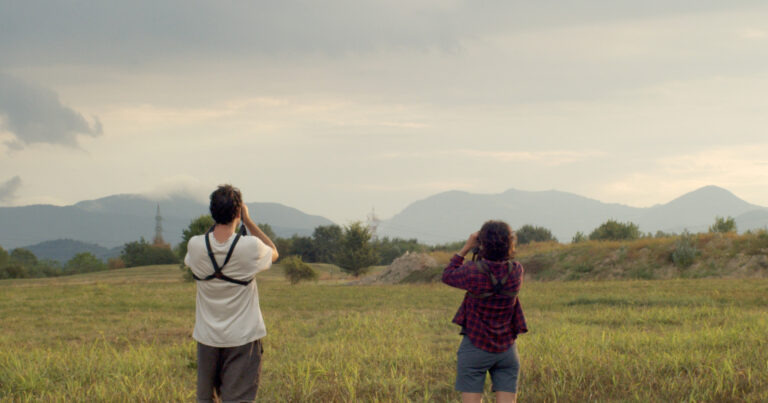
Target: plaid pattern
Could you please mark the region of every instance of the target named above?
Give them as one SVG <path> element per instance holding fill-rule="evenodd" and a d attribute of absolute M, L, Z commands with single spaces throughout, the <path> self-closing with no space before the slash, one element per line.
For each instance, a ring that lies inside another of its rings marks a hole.
<path fill-rule="evenodd" d="M 524 315 L 518 298 L 497 294 L 484 299 L 479 299 L 466 295 L 453 320 L 457 324 L 463 328 L 462 333 L 466 335 L 475 346 L 483 350 L 496 353 L 505 351 L 512 345 L 518 334 L 524 333 L 528 331 Z M 479 271 L 477 264 L 471 261 L 464 263 L 464 258 L 456 254 L 444 270 L 441 280 L 446 284 L 476 294 L 481 294 L 493 290 L 488 274 Z M 523 266 L 518 262 L 513 262 L 512 272 L 504 286 L 505 290 L 518 291 L 521 285 L 524 271 Z M 506 262 L 486 261 L 487 267 L 498 280 L 506 276 L 507 266 Z"/>

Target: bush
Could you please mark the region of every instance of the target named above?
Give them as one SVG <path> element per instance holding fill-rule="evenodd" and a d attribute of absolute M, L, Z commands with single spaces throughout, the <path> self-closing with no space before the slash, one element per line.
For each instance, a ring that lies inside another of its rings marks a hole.
<path fill-rule="evenodd" d="M 13 263 L 4 267 L 0 268 L 0 279 L 8 279 L 25 278 L 29 278 L 30 274 L 28 270 L 23 266 L 18 264 Z"/>
<path fill-rule="evenodd" d="M 680 236 L 676 243 L 675 248 L 671 255 L 671 258 L 674 264 L 679 267 L 688 267 L 692 265 L 696 256 L 697 256 L 699 252 L 695 246 L 695 240 L 693 235 L 685 231 Z"/>
<path fill-rule="evenodd" d="M 318 275 L 316 271 L 298 256 L 290 256 L 282 260 L 281 264 L 284 269 L 284 275 L 293 286 L 303 280 L 310 280 L 317 281 Z"/>
<path fill-rule="evenodd" d="M 632 240 L 640 238 L 641 234 L 637 225 L 631 222 L 621 223 L 614 220 L 609 220 L 602 224 L 589 235 L 589 240 Z"/>
<path fill-rule="evenodd" d="M 66 263 L 65 270 L 66 274 L 85 273 L 99 271 L 107 270 L 107 265 L 102 261 L 90 253 L 86 252 L 76 254 Z"/>
<path fill-rule="evenodd" d="M 535 226 L 528 224 L 526 224 L 516 231 L 518 244 L 521 245 L 526 244 L 532 242 L 545 242 L 552 241 L 557 242 L 557 239 L 554 237 L 549 229 L 542 227 Z"/>
<path fill-rule="evenodd" d="M 107 262 L 107 268 L 110 270 L 125 268 L 125 264 L 122 259 L 118 258 L 109 258 Z"/>
<path fill-rule="evenodd" d="M 736 224 L 734 218 L 730 216 L 726 218 L 718 216 L 716 216 L 715 221 L 713 225 L 709 227 L 709 232 L 716 233 L 723 233 L 736 232 L 737 230 Z"/>
<path fill-rule="evenodd" d="M 177 256 L 171 249 L 165 247 L 150 245 L 143 237 L 139 241 L 129 242 L 124 245 L 120 258 L 124 262 L 126 267 L 131 267 L 161 264 L 168 264 L 177 263 L 179 260 Z"/>
<path fill-rule="evenodd" d="M 577 231 L 572 238 L 571 243 L 576 243 L 583 242 L 588 240 L 585 234 L 580 231 Z"/>

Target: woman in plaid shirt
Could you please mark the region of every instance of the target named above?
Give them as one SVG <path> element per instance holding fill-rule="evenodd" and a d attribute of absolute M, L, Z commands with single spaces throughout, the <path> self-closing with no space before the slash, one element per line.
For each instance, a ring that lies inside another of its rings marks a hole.
<path fill-rule="evenodd" d="M 462 249 L 454 256 L 443 272 L 442 281 L 447 284 L 467 291 L 463 301 L 452 321 L 462 327 L 463 338 L 458 351 L 456 389 L 462 393 L 462 402 L 481 402 L 486 373 L 490 373 L 497 402 L 515 402 L 520 364 L 515 341 L 518 334 L 527 332 L 524 315 L 517 296 L 523 279 L 523 266 L 518 262 L 510 260 L 514 257 L 516 237 L 509 225 L 501 221 L 489 221 L 484 223 L 480 231 L 470 235 Z M 464 255 L 475 249 L 480 260 L 464 262 Z"/>

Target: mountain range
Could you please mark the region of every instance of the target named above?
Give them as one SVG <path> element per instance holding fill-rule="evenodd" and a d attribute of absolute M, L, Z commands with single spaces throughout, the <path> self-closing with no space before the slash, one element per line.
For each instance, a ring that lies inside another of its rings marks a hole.
<path fill-rule="evenodd" d="M 182 232 L 193 219 L 208 213 L 208 204 L 182 195 L 159 199 L 138 195 L 115 195 L 94 200 L 82 201 L 70 206 L 36 205 L 13 207 L 0 207 L 0 245 L 7 250 L 34 245 L 41 242 L 60 239 L 69 239 L 111 248 L 118 247 L 142 237 L 151 242 L 155 234 L 155 216 L 159 205 L 164 240 L 174 246 L 181 241 Z M 304 213 L 294 208 L 275 203 L 246 203 L 257 223 L 269 223 L 278 236 L 289 237 L 294 234 L 304 235 L 311 234 L 316 226 L 334 224 L 329 219 Z"/>
<path fill-rule="evenodd" d="M 476 194 L 460 191 L 443 192 L 413 203 L 391 218 L 380 222 L 377 229 L 378 236 L 415 238 L 424 243 L 435 244 L 463 240 L 489 219 L 502 219 L 515 228 L 530 224 L 547 228 L 562 242 L 569 242 L 576 232 L 589 233 L 608 219 L 637 223 L 643 232 L 705 232 L 718 216 L 735 218 L 739 231 L 768 227 L 768 208 L 748 203 L 724 188 L 707 186 L 686 194 L 665 204 L 644 208 L 608 203 L 561 191 L 524 191 L 511 189 L 499 194 Z M 37 252 L 38 257 L 60 260 L 79 252 L 89 251 L 100 256 L 113 256 L 122 244 L 144 238 L 151 242 L 155 232 L 155 216 L 158 205 L 161 211 L 164 240 L 172 245 L 180 243 L 182 232 L 194 218 L 208 213 L 207 204 L 184 196 L 157 199 L 138 195 L 115 195 L 93 200 L 84 201 L 68 206 L 37 205 L 14 207 L 0 207 L 0 246 L 7 250 L 24 247 Z M 276 203 L 246 203 L 258 222 L 269 223 L 278 236 L 310 235 L 317 226 L 334 224 L 331 220 Z M 44 243 L 54 240 L 58 243 Z"/>
<path fill-rule="evenodd" d="M 511 189 L 499 194 L 475 194 L 459 191 L 444 192 L 413 203 L 392 218 L 381 222 L 378 233 L 392 237 L 418 238 L 422 242 L 434 244 L 466 239 L 469 234 L 478 230 L 484 221 L 491 219 L 502 219 L 515 228 L 528 224 L 546 227 L 562 242 L 568 242 L 579 231 L 587 235 L 594 229 L 609 219 L 638 224 L 641 231 L 655 233 L 659 231 L 680 233 L 684 230 L 695 232 L 707 231 L 709 226 L 713 224 L 716 216 L 735 218 L 739 231 L 768 227 L 768 208 L 751 204 L 739 198 L 726 189 L 714 186 L 707 186 L 686 194 L 668 203 L 645 208 L 605 203 L 571 193 L 556 191 L 524 191 Z"/>

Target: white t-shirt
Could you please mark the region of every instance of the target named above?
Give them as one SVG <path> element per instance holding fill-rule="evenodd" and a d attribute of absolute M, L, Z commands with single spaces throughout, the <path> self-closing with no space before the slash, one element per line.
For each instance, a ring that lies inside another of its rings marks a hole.
<path fill-rule="evenodd" d="M 197 281 L 196 316 L 193 338 L 203 344 L 214 347 L 234 347 L 243 345 L 266 336 L 266 330 L 260 309 L 257 285 L 255 280 L 245 286 L 214 278 L 207 281 Z M 228 263 L 222 268 L 222 273 L 234 279 L 247 281 L 257 273 L 270 268 L 272 261 L 272 249 L 255 236 L 241 236 Z M 207 252 L 204 235 L 199 235 L 191 238 L 188 244 L 188 249 L 184 262 L 198 278 L 204 278 L 214 273 L 214 269 Z M 230 247 L 236 235 L 234 233 L 225 243 L 219 243 L 211 233 L 209 237 L 212 250 L 219 266 L 223 265 Z"/>

